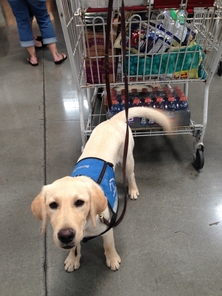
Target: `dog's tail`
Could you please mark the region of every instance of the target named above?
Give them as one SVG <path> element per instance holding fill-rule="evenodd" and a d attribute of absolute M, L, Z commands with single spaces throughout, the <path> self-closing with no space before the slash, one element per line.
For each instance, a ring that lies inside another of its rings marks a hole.
<path fill-rule="evenodd" d="M 152 120 L 162 126 L 165 131 L 171 131 L 172 129 L 171 123 L 170 121 L 164 113 L 153 108 L 145 107 L 132 107 L 134 108 L 129 108 L 128 113 L 128 119 L 130 119 L 134 117 L 139 117 L 148 119 Z M 125 122 L 126 118 L 125 115 L 125 111 L 121 111 L 111 118 L 111 120 L 119 120 Z"/>

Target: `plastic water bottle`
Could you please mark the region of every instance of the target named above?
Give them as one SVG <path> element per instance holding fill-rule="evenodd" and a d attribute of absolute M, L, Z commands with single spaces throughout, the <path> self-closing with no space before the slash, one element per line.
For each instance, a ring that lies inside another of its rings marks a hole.
<path fill-rule="evenodd" d="M 165 110 L 170 111 L 176 111 L 177 107 L 176 106 L 176 102 L 175 97 L 171 96 L 172 97 L 168 97 L 166 102 L 165 105 Z"/>
<path fill-rule="evenodd" d="M 176 95 L 184 95 L 183 91 L 178 87 L 176 85 L 173 89 L 173 94 Z"/>
<path fill-rule="evenodd" d="M 185 46 L 188 42 L 189 31 L 187 27 L 185 25 L 181 24 L 173 19 L 170 14 L 169 11 L 166 11 L 162 14 L 164 15 L 164 19 L 162 27 L 158 28 L 158 29 L 162 30 L 163 27 L 164 31 L 172 33 L 168 36 L 169 42 L 173 45 L 181 42 L 186 44 L 184 44 Z"/>
<path fill-rule="evenodd" d="M 158 109 L 164 110 L 165 109 L 164 100 L 162 97 L 158 97 L 157 96 L 156 101 L 155 107 Z"/>
<path fill-rule="evenodd" d="M 144 97 L 144 107 L 152 107 L 152 101 L 151 97 Z"/>
<path fill-rule="evenodd" d="M 148 107 L 152 107 L 152 99 L 149 97 L 144 97 L 143 100 L 143 106 L 147 108 Z M 140 118 L 140 125 L 142 126 L 146 126 L 148 122 L 149 121 L 145 118 Z"/>
<path fill-rule="evenodd" d="M 154 99 L 153 99 L 150 97 L 145 97 L 144 100 L 144 107 L 148 107 L 153 108 L 154 106 Z M 156 123 L 151 119 L 147 120 L 149 121 L 146 120 L 146 123 L 148 123 L 148 125 L 153 125 Z M 144 119 L 141 118 L 141 122 L 145 122 Z"/>
<path fill-rule="evenodd" d="M 154 96 L 155 98 L 160 96 L 160 92 L 158 87 L 153 87 L 152 94 L 153 98 Z"/>
<path fill-rule="evenodd" d="M 134 97 L 132 104 L 132 107 L 142 106 L 142 102 L 141 101 L 138 97 Z"/>
<path fill-rule="evenodd" d="M 133 101 L 135 97 L 136 97 L 138 93 L 137 94 L 137 89 L 131 89 L 131 91 L 129 93 L 129 97 L 128 101 L 129 103 L 129 107 L 132 107 L 133 105 Z"/>
<path fill-rule="evenodd" d="M 172 97 L 168 97 L 165 103 L 165 109 L 167 117 L 171 119 L 175 119 L 175 112 L 177 108 L 175 97 L 171 96 Z"/>
<path fill-rule="evenodd" d="M 108 118 L 110 118 L 119 112 L 122 111 L 122 108 L 120 103 L 115 99 L 116 100 L 112 100 L 112 105 L 110 109 L 108 111 Z"/>
<path fill-rule="evenodd" d="M 146 126 L 147 124 L 147 119 L 145 118 L 140 118 L 140 125 L 142 126 Z"/>
<path fill-rule="evenodd" d="M 139 97 L 134 96 L 133 98 L 132 96 L 130 103 L 130 107 L 133 107 L 142 106 L 141 99 L 140 101 Z M 128 121 L 129 124 L 133 124 L 134 123 L 136 118 L 130 118 Z M 136 93 L 135 89 L 133 93 L 135 94 Z"/>
<path fill-rule="evenodd" d="M 142 93 L 147 94 L 148 92 L 148 88 L 142 88 Z"/>
<path fill-rule="evenodd" d="M 114 97 L 115 95 L 115 98 L 117 94 L 117 90 L 115 89 L 111 89 L 110 93 L 112 97 L 113 96 Z"/>
<path fill-rule="evenodd" d="M 184 102 L 184 98 L 186 102 L 186 97 L 183 92 L 179 87 L 174 87 L 173 92 L 173 96 L 175 97 L 177 109 L 178 111 L 182 109 L 181 108 L 183 109 L 182 105 L 180 108 L 180 102 L 181 104 L 180 99 L 181 97 L 185 97 L 182 99 Z"/>
<path fill-rule="evenodd" d="M 169 12 L 173 20 L 177 21 L 178 22 L 182 25 L 184 25 L 185 21 L 185 14 L 184 10 L 180 10 L 178 11 L 173 9 L 169 9 Z"/>
<path fill-rule="evenodd" d="M 190 112 L 187 99 L 186 96 L 181 96 L 178 101 L 177 106 L 178 106 L 177 111 L 176 113 L 175 111 L 175 119 L 178 124 L 183 125 L 189 125 L 190 123 Z"/>
<path fill-rule="evenodd" d="M 125 95 L 121 95 L 121 97 L 118 101 L 119 103 L 119 107 L 120 111 L 124 110 L 125 108 Z"/>
<path fill-rule="evenodd" d="M 172 96 L 173 96 L 172 90 L 170 89 L 166 86 L 165 88 L 164 86 L 165 98 Z"/>
<path fill-rule="evenodd" d="M 134 94 L 138 92 L 136 88 L 132 88 L 134 89 L 131 89 L 131 92 Z"/>
<path fill-rule="evenodd" d="M 121 95 L 125 95 L 125 89 L 121 89 Z"/>
<path fill-rule="evenodd" d="M 137 89 L 135 87 L 133 90 L 132 88 L 129 94 L 129 95 L 132 99 L 133 100 L 136 96 L 137 98 L 139 94 Z"/>
<path fill-rule="evenodd" d="M 179 98 L 178 105 L 178 109 L 181 110 L 187 110 L 188 108 L 188 104 L 186 96 L 182 96 Z"/>
<path fill-rule="evenodd" d="M 150 92 L 148 89 L 149 88 L 142 88 L 141 95 L 141 96 L 145 98 L 145 97 L 149 97 L 151 93 Z"/>

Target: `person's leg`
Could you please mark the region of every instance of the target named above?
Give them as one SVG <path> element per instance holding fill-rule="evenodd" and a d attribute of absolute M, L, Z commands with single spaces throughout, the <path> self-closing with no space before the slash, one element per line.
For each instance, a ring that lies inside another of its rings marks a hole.
<path fill-rule="evenodd" d="M 45 46 L 43 44 L 40 40 L 39 41 L 37 36 L 34 36 L 35 48 L 40 49 L 41 49 Z"/>
<path fill-rule="evenodd" d="M 36 49 L 37 48 L 43 48 L 42 38 L 41 40 L 38 40 L 38 37 L 33 35 L 33 37 Z M 29 12 L 31 25 L 32 31 L 33 33 L 33 29 L 32 27 L 33 23 L 33 19 L 34 17 L 29 6 L 29 3 L 27 2 Z"/>
<path fill-rule="evenodd" d="M 55 63 L 56 62 L 57 63 L 67 58 L 67 55 L 58 52 L 58 50 L 56 44 L 57 40 L 55 34 L 53 26 L 48 13 L 45 0 L 37 0 L 39 1 L 33 0 L 27 0 L 29 3 L 31 11 L 36 18 L 38 24 L 42 35 L 43 40 L 43 44 L 47 44 L 52 54 Z"/>
<path fill-rule="evenodd" d="M 35 17 L 39 26 L 39 28 L 41 32 L 43 40 L 43 43 L 46 44 L 56 43 L 57 41 L 53 26 L 48 13 L 45 0 L 27 0 L 29 4 L 29 8 L 31 12 Z"/>
<path fill-rule="evenodd" d="M 59 53 L 57 48 L 56 43 L 51 43 L 53 44 L 48 44 L 48 46 L 51 52 L 55 63 L 59 64 L 60 60 L 61 62 L 67 58 L 67 55 L 63 53 Z"/>
<path fill-rule="evenodd" d="M 26 0 L 8 0 L 9 4 L 16 19 L 20 41 L 22 47 L 27 47 L 34 46 L 34 42 L 33 37 L 31 25 L 30 18 L 29 10 L 27 5 Z"/>
<path fill-rule="evenodd" d="M 36 54 L 35 46 L 30 46 L 32 47 L 28 47 L 26 48 L 29 53 L 30 57 L 28 58 L 27 59 L 27 60 L 31 65 L 36 66 L 38 65 L 38 62 Z"/>
<path fill-rule="evenodd" d="M 38 63 L 35 50 L 35 42 L 33 36 L 31 24 L 30 19 L 30 13 L 27 4 L 26 0 L 8 0 L 9 4 L 16 19 L 20 41 L 21 46 L 26 48 L 29 53 L 30 56 L 27 61 L 33 65 L 38 65 Z"/>

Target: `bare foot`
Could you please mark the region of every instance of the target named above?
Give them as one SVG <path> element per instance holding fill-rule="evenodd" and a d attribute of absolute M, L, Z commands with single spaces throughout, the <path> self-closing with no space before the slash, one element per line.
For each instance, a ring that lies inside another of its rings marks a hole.
<path fill-rule="evenodd" d="M 36 56 L 29 56 L 31 57 L 27 58 L 27 61 L 33 66 L 37 66 L 38 65 L 38 61 Z"/>
<path fill-rule="evenodd" d="M 67 59 L 67 55 L 63 53 L 57 53 L 53 56 L 54 58 L 55 65 L 56 64 L 60 64 L 65 60 Z"/>

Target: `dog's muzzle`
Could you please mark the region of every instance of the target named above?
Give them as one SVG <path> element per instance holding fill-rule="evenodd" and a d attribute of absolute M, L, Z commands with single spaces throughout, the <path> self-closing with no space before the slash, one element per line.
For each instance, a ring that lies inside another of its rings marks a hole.
<path fill-rule="evenodd" d="M 74 247 L 74 245 L 73 241 L 75 237 L 75 230 L 74 230 L 71 228 L 63 228 L 65 229 L 61 229 L 58 233 L 57 236 L 59 240 L 62 243 L 61 247 L 65 249 L 70 249 Z"/>

